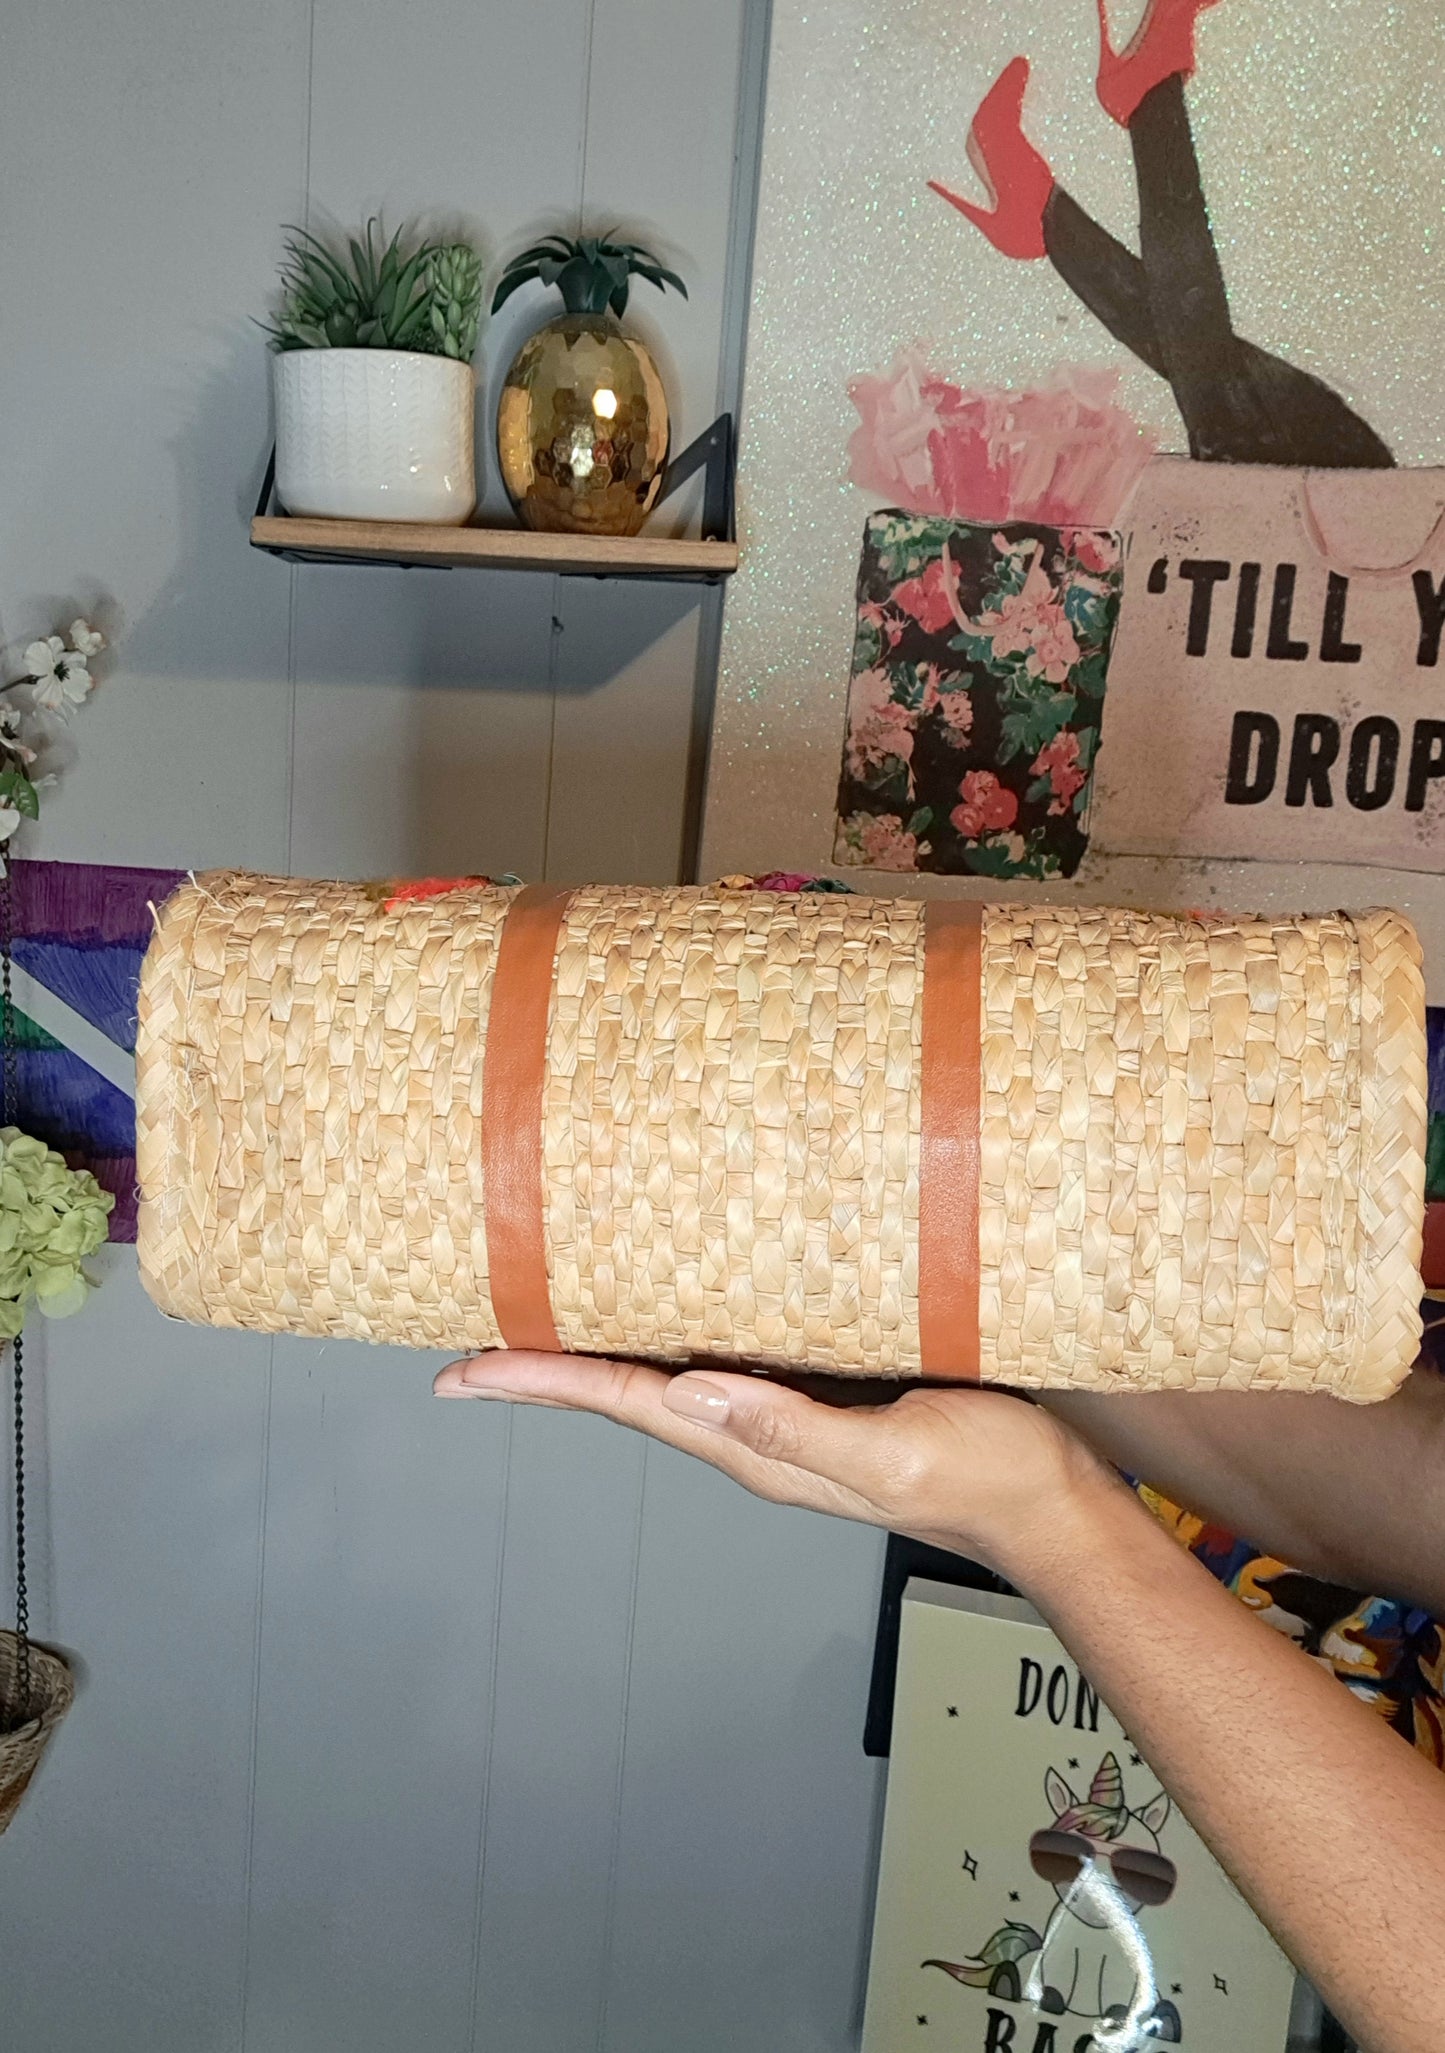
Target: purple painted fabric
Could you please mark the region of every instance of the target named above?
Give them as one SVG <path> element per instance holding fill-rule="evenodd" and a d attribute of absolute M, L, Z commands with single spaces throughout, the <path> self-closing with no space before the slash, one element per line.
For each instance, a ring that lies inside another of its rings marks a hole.
<path fill-rule="evenodd" d="M 160 905 L 184 879 L 184 871 L 40 861 L 17 861 L 13 866 L 13 893 L 17 934 L 100 946 L 117 942 L 146 945 L 154 928 L 149 905 Z"/>
<path fill-rule="evenodd" d="M 1445 1008 L 1428 1007 L 1426 1013 L 1428 1072 L 1428 1106 L 1431 1114 L 1445 1114 Z"/>
<path fill-rule="evenodd" d="M 123 1050 L 133 1052 L 139 971 L 154 924 L 151 908 L 160 905 L 183 879 L 184 872 L 103 865 L 18 861 L 12 866 L 16 964 Z M 117 1199 L 111 1222 L 111 1239 L 133 1242 L 136 1230 L 134 1102 L 74 1053 L 22 1018 L 16 1067 L 18 1124 L 60 1151 L 72 1166 L 88 1168 Z"/>

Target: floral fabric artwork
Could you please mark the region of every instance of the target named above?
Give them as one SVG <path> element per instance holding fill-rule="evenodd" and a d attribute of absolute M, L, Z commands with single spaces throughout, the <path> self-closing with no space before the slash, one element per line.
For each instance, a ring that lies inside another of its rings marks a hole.
<path fill-rule="evenodd" d="M 1107 670 L 1123 581 L 1120 538 L 1110 530 L 1015 521 L 994 525 L 887 510 L 870 516 L 864 538 L 835 850 L 839 866 L 1035 879 L 1073 876 L 1087 847 L 1092 775 L 1100 743 Z"/>

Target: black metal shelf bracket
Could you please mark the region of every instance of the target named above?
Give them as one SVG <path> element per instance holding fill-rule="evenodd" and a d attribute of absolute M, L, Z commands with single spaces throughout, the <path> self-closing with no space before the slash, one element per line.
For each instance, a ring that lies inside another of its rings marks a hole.
<path fill-rule="evenodd" d="M 733 414 L 726 412 L 667 465 L 657 503 L 662 504 L 699 470 L 706 471 L 700 533 L 704 540 L 729 543 L 736 541 L 735 496 L 735 431 Z"/>

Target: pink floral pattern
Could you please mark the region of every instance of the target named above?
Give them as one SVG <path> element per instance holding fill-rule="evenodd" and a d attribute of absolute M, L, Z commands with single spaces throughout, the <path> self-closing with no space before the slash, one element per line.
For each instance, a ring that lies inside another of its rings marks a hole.
<path fill-rule="evenodd" d="M 1064 730 L 1041 750 L 1031 766 L 1035 776 L 1048 778 L 1052 796 L 1048 810 L 1051 815 L 1060 815 L 1085 784 L 1085 773 L 1079 766 L 1080 743 L 1077 733 Z"/>
<path fill-rule="evenodd" d="M 1043 878 L 1073 875 L 1087 845 L 1088 806 L 1122 574 L 1119 538 L 1110 532 L 1015 522 L 977 524 L 889 511 L 872 516 L 865 534 L 835 850 L 839 865 Z"/>
<path fill-rule="evenodd" d="M 1121 556 L 1121 544 L 1116 534 L 1087 529 L 1071 529 L 1064 534 L 1064 546 L 1071 556 L 1088 572 L 1101 576 L 1108 575 L 1119 567 Z"/>
<path fill-rule="evenodd" d="M 895 872 L 906 872 L 918 869 L 920 856 L 928 853 L 927 845 L 906 829 L 897 815 L 860 813 L 840 822 L 839 843 L 851 852 L 837 857 L 840 862 L 855 861 L 863 867 Z"/>
<path fill-rule="evenodd" d="M 849 763 L 854 775 L 866 780 L 872 772 L 887 771 L 890 765 L 902 765 L 906 771 L 912 754 L 914 731 L 906 709 L 891 698 L 892 686 L 887 670 L 876 669 L 855 679 L 856 713 L 850 724 L 848 741 Z"/>
<path fill-rule="evenodd" d="M 894 594 L 894 604 L 914 620 L 926 633 L 935 634 L 948 627 L 954 618 L 953 598 L 949 588 L 944 560 L 941 556 L 922 576 L 907 581 L 898 587 Z"/>
<path fill-rule="evenodd" d="M 969 771 L 961 781 L 960 787 L 963 803 L 954 809 L 950 817 L 958 832 L 966 839 L 978 839 L 991 829 L 1005 829 L 1013 826 L 1018 816 L 1019 802 L 1016 793 L 1002 786 L 994 773 L 986 770 Z"/>
<path fill-rule="evenodd" d="M 937 709 L 950 739 L 959 746 L 966 743 L 971 733 L 973 722 L 972 701 L 967 691 L 951 689 L 937 693 Z"/>
<path fill-rule="evenodd" d="M 990 642 L 995 657 L 1022 656 L 1028 675 L 1063 684 L 1082 653 L 1061 599 L 1042 566 L 1036 549 L 1029 556 L 1022 586 L 1017 592 L 1005 592 L 998 600 L 996 610 L 985 611 L 977 621 L 960 619 L 960 623 L 980 638 Z"/>

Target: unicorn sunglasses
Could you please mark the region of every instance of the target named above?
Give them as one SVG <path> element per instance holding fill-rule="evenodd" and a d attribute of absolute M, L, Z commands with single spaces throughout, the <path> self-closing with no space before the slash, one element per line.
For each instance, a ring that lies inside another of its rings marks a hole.
<path fill-rule="evenodd" d="M 1028 1848 L 1033 1872 L 1055 1887 L 1070 1887 L 1094 1860 L 1107 1860 L 1119 1889 L 1140 1904 L 1155 1907 L 1167 1901 L 1176 1887 L 1177 1869 L 1166 1856 L 1140 1848 L 1107 1849 L 1077 1833 L 1046 1829 L 1033 1834 Z"/>

